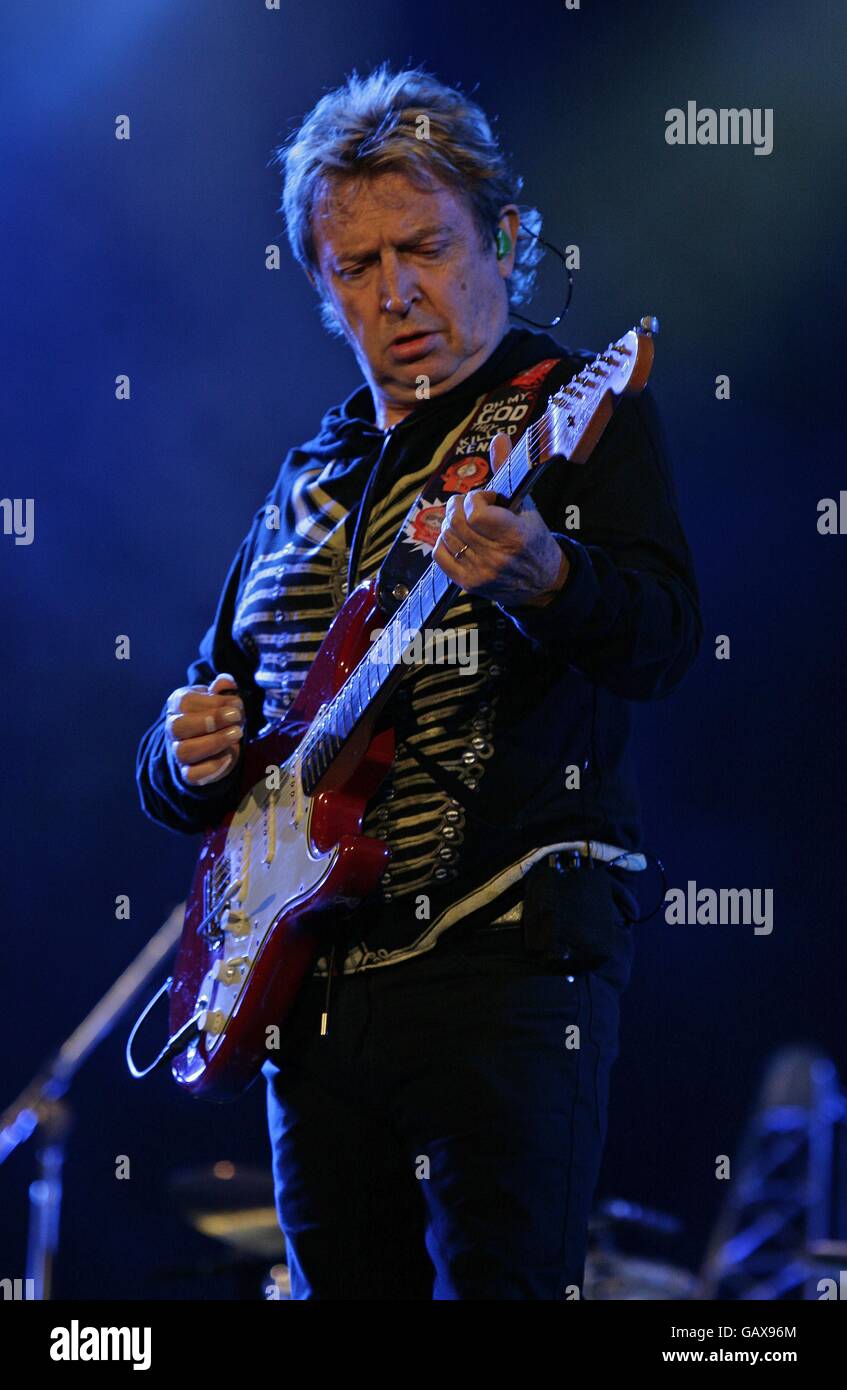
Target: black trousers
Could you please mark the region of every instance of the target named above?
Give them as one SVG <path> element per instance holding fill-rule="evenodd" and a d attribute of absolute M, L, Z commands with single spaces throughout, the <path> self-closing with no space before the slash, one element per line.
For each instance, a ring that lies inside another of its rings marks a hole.
<path fill-rule="evenodd" d="M 581 1295 L 589 1215 L 605 1139 L 610 1073 L 618 1048 L 619 997 L 628 982 L 634 949 L 630 930 L 623 933 L 614 955 L 600 968 L 568 976 L 562 963 L 541 964 L 526 952 L 520 927 L 487 928 L 467 934 L 449 929 L 434 950 L 419 957 L 334 981 L 327 1037 L 319 1034 L 326 983 L 309 981 L 284 1029 L 280 1050 L 264 1065 L 277 1211 L 285 1233 L 294 1299 L 512 1299 L 557 1300 Z"/>

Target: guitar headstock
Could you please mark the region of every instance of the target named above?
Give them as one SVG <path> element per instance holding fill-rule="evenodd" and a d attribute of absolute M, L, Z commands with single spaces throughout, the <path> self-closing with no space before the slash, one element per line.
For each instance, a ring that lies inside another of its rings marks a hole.
<path fill-rule="evenodd" d="M 550 435 L 549 455 L 560 454 L 572 462 L 582 463 L 586 461 L 610 417 L 612 408 L 609 392 L 614 396 L 639 394 L 645 386 L 651 370 L 654 356 L 654 339 L 659 327 L 657 318 L 647 314 L 638 325 L 609 346 L 549 399 Z"/>

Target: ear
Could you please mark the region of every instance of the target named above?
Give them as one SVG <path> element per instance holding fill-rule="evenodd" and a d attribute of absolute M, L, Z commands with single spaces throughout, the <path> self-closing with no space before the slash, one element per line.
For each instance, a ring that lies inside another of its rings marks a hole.
<path fill-rule="evenodd" d="M 497 262 L 498 268 L 503 278 L 507 278 L 512 272 L 515 260 L 517 237 L 520 225 L 520 212 L 516 204 L 508 204 L 501 208 L 497 226 L 509 237 L 511 245 L 509 252 Z"/>

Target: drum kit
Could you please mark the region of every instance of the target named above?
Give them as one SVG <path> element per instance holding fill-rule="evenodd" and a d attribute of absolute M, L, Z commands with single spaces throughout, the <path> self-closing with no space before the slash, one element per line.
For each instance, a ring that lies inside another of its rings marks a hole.
<path fill-rule="evenodd" d="M 247 1287 L 255 1287 L 257 1297 L 276 1300 L 291 1298 L 290 1279 L 285 1257 L 285 1240 L 278 1223 L 271 1173 L 262 1169 L 221 1160 L 208 1167 L 197 1167 L 175 1171 L 168 1180 L 168 1190 L 184 1221 L 198 1233 L 226 1247 L 230 1257 L 227 1269 L 237 1267 L 249 1282 Z"/>
<path fill-rule="evenodd" d="M 598 1205 L 591 1220 L 582 1297 L 591 1300 L 847 1299 L 847 1093 L 841 1089 L 835 1062 L 814 1045 L 791 1045 L 778 1049 L 769 1060 L 738 1148 L 737 1174 L 696 1273 L 664 1258 L 664 1249 L 682 1234 L 677 1218 L 619 1199 Z M 24 1282 L 36 1300 L 50 1299 L 58 1244 L 66 1142 L 72 1119 L 68 1093 L 77 1072 L 158 972 L 180 935 L 185 904 L 178 904 L 154 937 L 0 1117 L 0 1164 L 32 1138 L 38 1167 L 35 1180 L 29 1183 L 29 1224 Z M 206 1167 L 174 1171 L 167 1184 L 184 1222 L 215 1245 L 215 1259 L 201 1267 L 159 1272 L 162 1280 L 187 1277 L 210 1293 L 209 1280 L 235 1274 L 240 1298 L 291 1299 L 284 1238 L 278 1225 L 271 1172 L 222 1160 Z"/>
<path fill-rule="evenodd" d="M 237 1264 L 249 1278 L 252 1272 L 255 1296 L 270 1300 L 290 1300 L 291 1294 L 290 1276 L 285 1257 L 285 1241 L 278 1223 L 271 1173 L 223 1160 L 207 1167 L 182 1170 L 172 1174 L 167 1187 L 183 1218 L 195 1231 L 227 1247 L 232 1264 Z M 591 1300 L 667 1300 L 696 1299 L 699 1294 L 699 1279 L 687 1269 L 647 1255 L 624 1252 L 618 1248 L 618 1240 L 645 1237 L 671 1238 L 680 1232 L 680 1224 L 672 1216 L 618 1200 L 601 1203 L 590 1223 L 590 1247 L 586 1262 L 583 1298 Z"/>

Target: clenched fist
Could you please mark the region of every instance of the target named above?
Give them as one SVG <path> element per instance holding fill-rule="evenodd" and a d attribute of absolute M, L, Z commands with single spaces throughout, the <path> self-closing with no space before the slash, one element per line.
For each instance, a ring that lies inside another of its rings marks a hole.
<path fill-rule="evenodd" d="M 227 694 L 227 688 L 237 688 L 237 683 L 231 675 L 221 672 L 208 687 L 199 685 L 180 687 L 168 697 L 165 735 L 183 780 L 190 786 L 203 786 L 221 780 L 232 770 L 239 755 L 244 729 L 245 713 L 241 698 Z"/>

